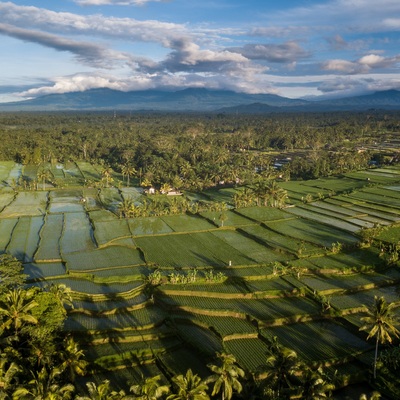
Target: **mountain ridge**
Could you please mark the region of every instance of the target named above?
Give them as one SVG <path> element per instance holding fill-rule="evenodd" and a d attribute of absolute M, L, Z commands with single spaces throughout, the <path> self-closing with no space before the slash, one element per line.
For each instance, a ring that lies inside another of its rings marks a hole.
<path fill-rule="evenodd" d="M 353 111 L 367 110 L 372 108 L 379 109 L 395 110 L 400 109 L 400 91 L 394 90 L 380 91 L 365 95 L 328 100 L 316 100 L 292 99 L 273 94 L 256 94 L 242 93 L 226 90 L 217 90 L 202 88 L 188 88 L 176 91 L 165 91 L 156 89 L 125 92 L 107 88 L 98 88 L 85 91 L 43 95 L 33 99 L 9 103 L 0 103 L 0 111 L 102 111 L 113 110 L 130 111 L 197 112 L 253 113 L 286 112 L 333 111 Z"/>

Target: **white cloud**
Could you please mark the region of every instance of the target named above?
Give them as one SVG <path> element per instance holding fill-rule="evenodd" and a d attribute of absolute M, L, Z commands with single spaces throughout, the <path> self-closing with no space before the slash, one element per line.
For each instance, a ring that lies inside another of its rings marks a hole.
<path fill-rule="evenodd" d="M 236 75 L 194 74 L 190 73 L 166 74 L 136 74 L 129 77 L 122 78 L 98 72 L 88 74 L 77 74 L 69 76 L 64 76 L 55 78 L 52 84 L 31 89 L 20 92 L 18 96 L 24 98 L 29 98 L 51 94 L 83 91 L 98 88 L 108 88 L 123 91 L 131 91 L 144 90 L 156 88 L 175 90 L 190 87 L 204 87 L 218 89 L 228 89 L 236 91 L 243 91 L 253 93 L 276 93 L 276 91 L 267 80 L 258 79 L 248 80 L 240 78 Z"/>
<path fill-rule="evenodd" d="M 228 50 L 240 53 L 246 58 L 254 60 L 265 60 L 270 62 L 283 63 L 292 63 L 301 59 L 310 57 L 310 53 L 299 46 L 297 42 L 293 41 L 289 41 L 282 44 L 247 44 L 242 47 L 229 48 Z"/>
<path fill-rule="evenodd" d="M 355 74 L 366 73 L 374 69 L 387 69 L 396 66 L 400 61 L 400 55 L 392 57 L 385 57 L 380 55 L 374 54 L 369 54 L 362 57 L 355 61 L 350 61 L 339 59 L 329 60 L 321 64 L 321 68 L 324 70 L 331 70 L 336 71 L 347 74 Z"/>
<path fill-rule="evenodd" d="M 54 49 L 58 51 L 65 51 L 73 53 L 76 57 L 78 61 L 89 66 L 107 68 L 112 68 L 116 61 L 127 60 L 131 58 L 126 54 L 108 49 L 106 47 L 88 42 L 80 42 L 50 34 L 48 33 L 14 27 L 7 24 L 0 23 L 0 33 L 28 42 L 34 43 Z"/>
<path fill-rule="evenodd" d="M 395 89 L 400 90 L 400 78 L 396 75 L 386 76 L 388 75 L 370 75 L 358 77 L 338 77 L 328 80 L 326 80 L 317 87 L 322 93 L 337 94 L 341 96 L 345 95 L 349 96 L 384 90 Z"/>
<path fill-rule="evenodd" d="M 329 60 L 325 62 L 321 65 L 322 70 L 335 71 L 342 73 L 349 74 L 354 74 L 358 73 L 367 72 L 368 68 L 369 67 L 364 67 L 358 63 L 356 62 L 349 61 L 340 59 L 332 59 L 334 60 Z"/>
<path fill-rule="evenodd" d="M 360 58 L 358 61 L 361 65 L 365 65 L 372 69 L 373 68 L 389 68 L 395 65 L 400 62 L 400 55 L 393 57 L 384 57 L 379 55 L 373 54 L 369 54 Z"/>
<path fill-rule="evenodd" d="M 86 34 L 109 38 L 117 38 L 132 42 L 156 42 L 166 47 L 171 48 L 176 43 L 190 40 L 192 36 L 188 31 L 184 25 L 150 20 L 141 21 L 130 18 L 125 18 L 107 17 L 100 15 L 80 15 L 64 12 L 57 12 L 32 6 L 19 6 L 9 2 L 4 3 L 0 3 L 0 9 L 2 22 L 25 28 L 33 28 L 51 32 L 78 35 Z"/>

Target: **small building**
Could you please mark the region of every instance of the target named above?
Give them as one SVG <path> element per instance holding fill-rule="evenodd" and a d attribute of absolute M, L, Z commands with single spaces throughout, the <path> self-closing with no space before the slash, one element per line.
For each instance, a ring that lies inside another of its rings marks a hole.
<path fill-rule="evenodd" d="M 168 197 L 169 196 L 179 196 L 183 194 L 180 191 L 175 189 L 172 189 L 170 190 L 166 193 Z"/>

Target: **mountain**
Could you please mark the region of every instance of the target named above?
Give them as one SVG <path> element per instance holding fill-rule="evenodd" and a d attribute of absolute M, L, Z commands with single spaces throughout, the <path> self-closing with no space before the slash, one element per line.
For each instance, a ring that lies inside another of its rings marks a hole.
<path fill-rule="evenodd" d="M 162 111 L 213 111 L 225 107 L 230 107 L 257 102 L 273 105 L 279 107 L 285 107 L 291 105 L 301 105 L 309 103 L 304 100 L 295 100 L 270 94 L 254 94 L 240 93 L 224 90 L 211 90 L 199 88 L 191 88 L 173 92 L 153 90 L 124 92 L 103 88 L 105 89 L 94 89 L 82 92 L 75 92 L 60 94 L 45 95 L 34 99 L 18 102 L 0 104 L 0 111 L 42 111 L 97 110 Z"/>
<path fill-rule="evenodd" d="M 342 111 L 364 111 L 372 109 L 381 110 L 400 110 L 400 91 L 394 90 L 388 90 L 386 91 L 381 91 L 366 95 L 342 98 L 331 100 L 316 100 L 301 104 L 291 104 L 284 107 L 277 108 L 271 104 L 257 102 L 249 104 L 243 104 L 238 106 L 225 107 L 217 110 L 222 113 L 234 113 L 255 114 L 277 112 L 319 112 Z"/>
<path fill-rule="evenodd" d="M 393 90 L 378 92 L 367 95 L 331 100 L 310 101 L 299 99 L 291 99 L 271 94 L 255 94 L 241 93 L 225 90 L 212 90 L 201 88 L 191 88 L 173 92 L 157 90 L 133 91 L 125 92 L 104 88 L 78 92 L 46 95 L 29 100 L 18 102 L 0 104 L 0 111 L 102 111 L 109 110 L 182 112 L 186 111 L 195 112 L 252 113 L 327 111 L 381 109 L 400 109 L 400 91 Z"/>
<path fill-rule="evenodd" d="M 318 102 L 319 106 L 323 107 L 327 107 L 341 109 L 346 109 L 346 107 L 352 107 L 352 109 L 366 109 L 370 108 L 381 109 L 400 109 L 400 91 L 394 90 L 387 90 L 376 92 L 371 94 L 339 99 L 322 101 Z"/>

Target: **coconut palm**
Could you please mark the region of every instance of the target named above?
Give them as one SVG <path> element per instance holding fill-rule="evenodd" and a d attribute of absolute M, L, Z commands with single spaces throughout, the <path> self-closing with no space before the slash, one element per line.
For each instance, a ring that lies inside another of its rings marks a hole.
<path fill-rule="evenodd" d="M 71 382 L 74 382 L 76 375 L 85 376 L 86 370 L 88 363 L 84 358 L 84 352 L 80 349 L 78 345 L 71 336 L 66 338 L 64 350 L 60 353 L 60 357 L 62 361 L 60 368 L 68 371 L 69 378 Z"/>
<path fill-rule="evenodd" d="M 22 369 L 14 362 L 8 363 L 7 358 L 1 356 L 0 361 L 0 399 L 2 400 L 8 398 L 8 392 L 12 386 L 15 375 Z"/>
<path fill-rule="evenodd" d="M 400 331 L 394 326 L 398 321 L 393 313 L 394 303 L 387 303 L 384 297 L 375 296 L 373 305 L 367 309 L 367 316 L 360 318 L 364 325 L 360 327 L 360 330 L 369 331 L 367 339 L 374 337 L 376 337 L 374 364 L 374 378 L 376 378 L 376 369 L 378 353 L 378 347 L 379 343 L 383 344 L 388 343 L 392 343 L 392 335 L 399 338 Z"/>
<path fill-rule="evenodd" d="M 300 369 L 301 365 L 298 360 L 297 355 L 295 351 L 280 345 L 275 338 L 275 340 L 271 348 L 271 355 L 267 357 L 265 364 L 260 367 L 256 378 L 261 381 L 261 385 L 275 392 L 278 397 L 291 392 L 293 387 L 293 381 L 297 373 Z"/>
<path fill-rule="evenodd" d="M 26 387 L 21 387 L 16 389 L 13 394 L 13 399 L 18 400 L 22 399 L 43 400 L 68 400 L 72 398 L 72 394 L 75 388 L 71 383 L 63 385 L 59 385 L 56 378 L 61 374 L 61 370 L 53 367 L 49 373 L 44 366 L 33 378 Z"/>
<path fill-rule="evenodd" d="M 267 186 L 267 190 L 266 193 L 269 205 L 273 207 L 281 208 L 284 204 L 286 200 L 287 196 L 287 191 L 282 188 L 277 184 L 275 180 L 271 180 Z"/>
<path fill-rule="evenodd" d="M 381 394 L 379 392 L 375 391 L 374 391 L 369 398 L 369 399 L 368 398 L 366 394 L 361 394 L 359 398 L 359 400 L 375 400 L 379 400 L 381 398 Z"/>
<path fill-rule="evenodd" d="M 66 306 L 66 305 L 72 308 L 73 308 L 72 290 L 67 285 L 63 284 L 54 284 L 54 283 L 50 285 L 49 289 L 50 293 L 51 293 L 55 296 L 62 306 Z"/>
<path fill-rule="evenodd" d="M 219 216 L 218 218 L 221 224 L 221 227 L 224 227 L 224 223 L 228 218 L 228 216 L 226 212 L 224 211 L 222 211 Z"/>
<path fill-rule="evenodd" d="M 108 187 L 110 182 L 113 180 L 111 176 L 112 172 L 112 171 L 111 167 L 107 166 L 103 168 L 101 172 L 102 178 L 104 179 L 106 183 L 106 187 Z"/>
<path fill-rule="evenodd" d="M 42 186 L 44 191 L 46 189 L 45 187 L 46 181 L 50 179 L 53 176 L 50 170 L 48 169 L 41 169 L 37 174 L 37 179 L 42 181 Z"/>
<path fill-rule="evenodd" d="M 38 320 L 32 314 L 32 309 L 38 306 L 38 304 L 33 298 L 35 294 L 35 289 L 31 288 L 32 289 L 24 290 L 20 288 L 10 290 L 4 294 L 4 298 L 0 303 L 0 315 L 2 318 L 1 329 L 14 329 L 15 335 L 18 335 L 19 330 L 26 324 L 37 324 Z"/>
<path fill-rule="evenodd" d="M 260 179 L 261 180 L 257 181 L 252 190 L 256 199 L 257 205 L 260 206 L 261 204 L 266 205 L 268 200 L 268 195 L 269 185 L 268 181 Z"/>
<path fill-rule="evenodd" d="M 208 366 L 214 374 L 207 379 L 206 383 L 214 383 L 213 390 L 211 396 L 214 396 L 221 392 L 221 400 L 231 400 L 234 392 L 240 393 L 242 390 L 242 386 L 240 379 L 244 377 L 245 373 L 236 363 L 236 359 L 233 355 L 225 353 L 216 353 L 220 361 L 219 365 L 209 364 Z"/>
<path fill-rule="evenodd" d="M 123 165 L 121 169 L 122 175 L 124 178 L 126 175 L 127 179 L 127 187 L 131 186 L 130 185 L 130 177 L 135 175 L 137 173 L 136 169 L 132 166 L 129 164 L 127 163 Z"/>
<path fill-rule="evenodd" d="M 87 388 L 88 392 L 88 396 L 76 396 L 75 400 L 113 400 L 111 399 L 120 400 L 124 399 L 129 400 L 133 398 L 129 396 L 126 396 L 124 391 L 117 392 L 112 390 L 110 386 L 110 381 L 105 379 L 102 383 L 97 386 L 94 382 L 90 382 L 86 383 Z"/>
<path fill-rule="evenodd" d="M 315 370 L 308 368 L 302 373 L 302 380 L 301 384 L 302 390 L 301 398 L 305 400 L 323 400 L 329 398 L 331 391 L 336 387 L 331 383 L 326 381 L 325 376 L 321 369 Z"/>
<path fill-rule="evenodd" d="M 163 183 L 161 186 L 160 190 L 162 194 L 167 194 L 170 190 L 171 192 L 172 188 L 170 184 L 168 183 Z"/>
<path fill-rule="evenodd" d="M 133 200 L 130 198 L 124 198 L 123 201 L 118 204 L 118 212 L 120 216 L 120 219 L 123 215 L 126 219 L 127 218 L 131 217 L 134 213 L 135 206 Z"/>
<path fill-rule="evenodd" d="M 143 379 L 141 383 L 130 386 L 130 391 L 135 395 L 135 399 L 140 400 L 156 400 L 169 393 L 169 386 L 165 385 L 160 385 L 159 380 L 160 382 L 161 376 L 159 375 L 149 378 Z"/>
<path fill-rule="evenodd" d="M 209 396 L 206 392 L 209 386 L 204 382 L 201 379 L 197 374 L 193 374 L 192 370 L 190 368 L 186 373 L 186 375 L 179 375 L 172 378 L 172 380 L 175 385 L 177 389 L 177 393 L 169 395 L 166 400 L 209 400 Z"/>

